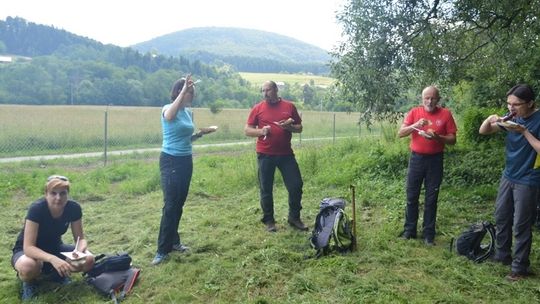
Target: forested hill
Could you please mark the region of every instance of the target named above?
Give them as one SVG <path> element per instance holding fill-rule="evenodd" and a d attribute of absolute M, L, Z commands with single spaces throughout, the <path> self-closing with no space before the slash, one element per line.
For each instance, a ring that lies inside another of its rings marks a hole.
<path fill-rule="evenodd" d="M 259 30 L 225 27 L 200 27 L 179 31 L 155 38 L 132 46 L 134 48 L 144 53 L 149 52 L 174 56 L 181 56 L 193 60 L 199 60 L 205 63 L 213 64 L 224 62 L 236 67 L 238 71 L 253 72 L 309 72 L 317 74 L 328 72 L 327 64 L 330 59 L 329 53 L 320 48 L 293 38 L 269 32 Z"/>
<path fill-rule="evenodd" d="M 191 60 L 185 57 L 159 54 L 143 53 L 133 48 L 108 45 L 54 27 L 37 24 L 18 17 L 7 17 L 5 21 L 0 20 L 0 104 L 26 104 L 41 105 L 48 104 L 101 105 L 160 106 L 169 100 L 170 85 L 177 79 L 189 73 L 202 82 L 198 87 L 193 104 L 200 107 L 209 107 L 215 110 L 222 108 L 247 108 L 260 99 L 260 92 L 256 90 L 233 68 L 228 65 L 211 65 L 198 60 Z M 301 100 L 306 108 L 320 106 L 324 90 L 312 84 L 294 83 L 281 91 L 282 97 L 293 100 Z M 282 66 L 279 71 L 289 71 L 289 66 Z M 269 67 L 264 62 L 260 61 L 260 66 Z M 278 67 L 275 61 L 269 64 Z"/>

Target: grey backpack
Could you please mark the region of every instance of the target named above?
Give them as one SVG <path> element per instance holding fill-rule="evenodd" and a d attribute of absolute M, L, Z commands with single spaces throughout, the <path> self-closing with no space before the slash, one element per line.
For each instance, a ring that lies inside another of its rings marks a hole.
<path fill-rule="evenodd" d="M 345 209 L 346 201 L 341 198 L 324 198 L 320 204 L 320 210 L 317 216 L 310 240 L 311 245 L 316 251 L 317 249 L 316 256 L 317 257 L 327 254 L 333 250 L 340 252 L 351 251 L 355 242 L 355 238 L 352 232 L 352 224 L 344 209 Z"/>

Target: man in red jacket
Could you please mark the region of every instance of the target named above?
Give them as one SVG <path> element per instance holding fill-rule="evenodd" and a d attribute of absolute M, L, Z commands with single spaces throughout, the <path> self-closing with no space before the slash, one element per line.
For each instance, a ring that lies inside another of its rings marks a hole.
<path fill-rule="evenodd" d="M 406 190 L 407 200 L 404 229 L 400 236 L 405 239 L 416 238 L 420 192 L 423 183 L 425 187 L 425 196 L 423 230 L 422 236 L 426 245 L 430 246 L 434 245 L 437 204 L 438 196 L 443 174 L 443 156 L 445 144 L 452 145 L 456 143 L 456 136 L 457 128 L 450 110 L 439 106 L 440 97 L 438 88 L 429 85 L 422 92 L 422 104 L 410 110 L 406 116 L 398 132 L 399 137 L 413 136 L 410 145 L 411 153 L 407 175 Z"/>
<path fill-rule="evenodd" d="M 257 137 L 256 148 L 258 164 L 258 174 L 260 189 L 260 202 L 263 213 L 262 221 L 266 226 L 267 231 L 274 233 L 277 229 L 275 224 L 273 192 L 274 174 L 277 167 L 280 171 L 285 185 L 288 191 L 288 198 L 289 208 L 288 221 L 291 226 L 302 231 L 308 230 L 307 226 L 301 221 L 300 216 L 303 183 L 300 171 L 291 146 L 292 133 L 298 133 L 302 132 L 301 118 L 294 104 L 290 101 L 285 100 L 278 96 L 278 88 L 275 82 L 269 80 L 263 84 L 262 89 L 264 99 L 254 106 L 249 115 L 245 129 L 245 136 Z"/>

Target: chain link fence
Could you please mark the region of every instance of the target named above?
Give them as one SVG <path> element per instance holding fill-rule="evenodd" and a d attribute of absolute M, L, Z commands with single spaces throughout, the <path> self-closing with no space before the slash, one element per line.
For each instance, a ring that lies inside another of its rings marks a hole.
<path fill-rule="evenodd" d="M 159 154 L 162 140 L 160 117 L 161 107 L 88 106 L 39 106 L 17 105 L 0 105 L 0 163 L 12 162 L 31 159 L 37 160 L 42 159 L 84 157 L 92 157 L 102 159 L 104 163 L 110 162 L 113 155 L 132 153 L 146 153 L 151 159 Z M 197 141 L 194 146 L 195 150 L 202 147 L 247 146 L 252 143 L 250 149 L 254 149 L 254 139 L 246 137 L 243 130 L 250 109 L 224 109 L 214 114 L 207 108 L 193 108 L 195 127 L 219 126 L 218 131 Z M 376 129 L 369 131 L 358 126 L 359 113 L 340 113 L 305 111 L 301 113 L 303 120 L 303 133 L 293 135 L 294 144 L 301 144 L 306 141 L 325 140 L 335 141 L 341 138 L 380 134 L 380 130 Z"/>

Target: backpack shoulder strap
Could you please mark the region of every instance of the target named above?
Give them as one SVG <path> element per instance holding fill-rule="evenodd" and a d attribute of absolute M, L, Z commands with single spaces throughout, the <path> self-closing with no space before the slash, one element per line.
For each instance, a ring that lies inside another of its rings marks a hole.
<path fill-rule="evenodd" d="M 118 299 L 123 300 L 128 293 L 130 292 L 138 277 L 140 273 L 140 269 L 132 267 L 129 270 L 129 274 L 125 282 L 122 290 L 118 297 Z"/>
<path fill-rule="evenodd" d="M 490 241 L 488 246 L 483 254 L 478 256 L 474 259 L 475 262 L 480 263 L 484 261 L 490 257 L 494 252 L 495 251 L 496 235 L 495 227 L 492 223 L 488 222 L 483 222 L 482 224 L 488 235 L 489 235 Z"/>

